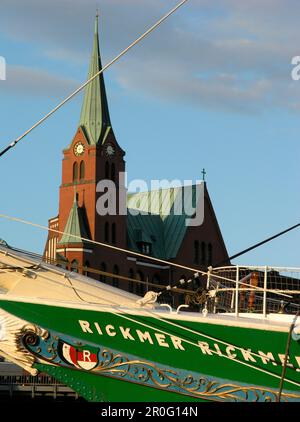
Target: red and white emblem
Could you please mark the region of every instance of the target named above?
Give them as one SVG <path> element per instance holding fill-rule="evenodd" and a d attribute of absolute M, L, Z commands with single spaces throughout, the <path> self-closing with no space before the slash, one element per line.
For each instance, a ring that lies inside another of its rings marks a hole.
<path fill-rule="evenodd" d="M 78 368 L 86 370 L 91 370 L 95 368 L 98 364 L 98 357 L 97 350 L 92 348 L 88 346 L 84 346 L 77 348 L 66 343 L 63 343 L 61 349 L 61 353 L 64 360 Z"/>

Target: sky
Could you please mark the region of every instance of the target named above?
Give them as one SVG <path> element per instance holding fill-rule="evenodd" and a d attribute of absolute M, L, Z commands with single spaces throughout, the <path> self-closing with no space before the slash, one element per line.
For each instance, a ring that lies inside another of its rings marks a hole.
<path fill-rule="evenodd" d="M 300 28 L 299 24 L 300 4 L 299 0 L 190 0 L 156 31 L 104 73 L 112 123 L 118 142 L 125 151 L 128 179 L 157 179 L 202 180 L 201 170 L 205 167 L 207 185 L 228 251 L 232 255 L 299 222 L 300 82 L 291 79 L 292 57 L 300 55 Z M 175 0 L 9 0 L 1 0 L 0 29 L 0 54 L 7 62 L 7 79 L 0 82 L 0 148 L 6 146 L 86 80 L 93 37 L 93 30 L 96 8 L 100 10 L 100 37 L 102 61 L 105 65 L 176 4 Z M 70 143 L 77 129 L 82 99 L 79 95 L 26 138 L 0 160 L 1 199 L 0 213 L 18 217 L 43 225 L 58 212 L 58 191 L 61 180 L 62 150 Z M 239 264 L 299 267 L 299 247 L 300 233 L 298 229 L 234 261 Z M 41 253 L 48 233 L 0 218 L 0 236 L 10 244 Z"/>

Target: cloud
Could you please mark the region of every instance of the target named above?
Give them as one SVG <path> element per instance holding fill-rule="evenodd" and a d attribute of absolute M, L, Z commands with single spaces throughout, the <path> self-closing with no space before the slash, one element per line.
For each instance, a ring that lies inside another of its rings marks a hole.
<path fill-rule="evenodd" d="M 71 93 L 79 84 L 79 83 L 71 79 L 64 78 L 41 69 L 22 66 L 7 66 L 7 78 L 5 82 L 1 83 L 0 91 L 15 95 L 30 95 L 52 97 L 60 97 Z"/>
<path fill-rule="evenodd" d="M 300 28 L 297 21 L 300 11 L 300 2 L 296 0 L 254 0 L 243 2 L 236 0 L 221 0 L 214 2 L 207 0 L 195 0 L 188 3 L 153 34 L 139 45 L 112 68 L 112 74 L 120 85 L 129 95 L 132 90 L 144 96 L 155 96 L 165 101 L 181 100 L 193 105 L 232 111 L 258 112 L 275 107 L 298 111 L 299 89 L 297 83 L 291 83 L 291 57 L 299 54 L 298 41 L 300 37 Z M 54 0 L 49 3 L 36 0 L 1 0 L 0 30 L 7 36 L 31 44 L 40 49 L 40 54 L 57 62 L 85 63 L 90 53 L 92 37 L 91 31 L 95 9 L 95 0 Z M 130 43 L 169 9 L 176 4 L 176 0 L 101 0 L 101 39 L 103 62 L 106 63 Z M 65 85 L 58 76 L 53 76 L 52 82 L 58 81 L 57 92 Z"/>

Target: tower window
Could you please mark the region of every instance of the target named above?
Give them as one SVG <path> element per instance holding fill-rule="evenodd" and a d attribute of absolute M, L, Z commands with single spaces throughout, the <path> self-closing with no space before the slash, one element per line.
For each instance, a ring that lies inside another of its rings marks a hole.
<path fill-rule="evenodd" d="M 77 181 L 78 179 L 78 163 L 76 162 L 74 162 L 73 167 L 73 181 Z"/>
<path fill-rule="evenodd" d="M 113 277 L 112 284 L 115 287 L 119 287 L 119 279 L 117 277 Z M 113 272 L 115 275 L 119 275 L 119 267 L 116 265 L 114 265 Z"/>
<path fill-rule="evenodd" d="M 105 242 L 109 242 L 109 223 L 107 222 L 105 223 L 104 238 Z"/>
<path fill-rule="evenodd" d="M 112 244 L 116 244 L 116 223 L 113 223 L 112 226 Z"/>
<path fill-rule="evenodd" d="M 116 172 L 115 165 L 113 162 L 111 165 L 111 180 L 115 182 Z"/>
<path fill-rule="evenodd" d="M 106 161 L 105 166 L 105 179 L 109 179 L 110 177 L 109 178 L 110 174 L 109 174 L 110 172 L 110 168 L 109 163 L 110 162 Z"/>
<path fill-rule="evenodd" d="M 84 161 L 81 161 L 80 166 L 79 172 L 79 176 L 80 180 L 84 180 L 85 176 L 85 165 Z"/>

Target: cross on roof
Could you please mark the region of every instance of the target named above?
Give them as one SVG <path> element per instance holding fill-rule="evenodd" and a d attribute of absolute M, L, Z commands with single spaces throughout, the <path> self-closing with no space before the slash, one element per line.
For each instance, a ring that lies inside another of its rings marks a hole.
<path fill-rule="evenodd" d="M 206 172 L 204 168 L 203 168 L 202 172 L 201 172 L 203 177 L 202 180 L 205 181 L 205 177 L 207 173 Z"/>

